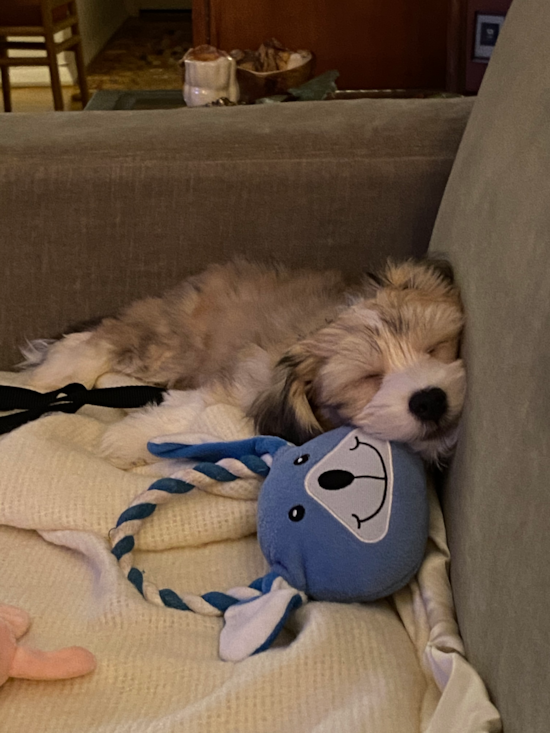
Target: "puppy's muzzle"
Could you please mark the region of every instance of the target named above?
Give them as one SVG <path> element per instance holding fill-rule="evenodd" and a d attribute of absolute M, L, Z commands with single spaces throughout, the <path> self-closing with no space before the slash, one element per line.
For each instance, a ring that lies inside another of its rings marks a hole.
<path fill-rule="evenodd" d="M 431 387 L 414 392 L 409 401 L 409 409 L 412 414 L 422 422 L 427 422 L 438 423 L 448 410 L 448 403 L 445 391 L 437 387 Z"/>

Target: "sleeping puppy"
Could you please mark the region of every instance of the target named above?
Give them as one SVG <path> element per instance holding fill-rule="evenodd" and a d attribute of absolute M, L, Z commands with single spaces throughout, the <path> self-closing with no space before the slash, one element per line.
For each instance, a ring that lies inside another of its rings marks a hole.
<path fill-rule="evenodd" d="M 117 316 L 106 318 L 94 329 L 67 335 L 41 349 L 32 343 L 24 351 L 33 387 L 49 391 L 77 381 L 91 388 L 104 373 L 119 372 L 147 383 L 179 390 L 203 388 L 225 393 L 253 419 L 257 433 L 278 435 L 298 445 L 328 429 L 348 422 L 362 428 L 375 437 L 407 443 L 428 461 L 440 462 L 452 452 L 465 393 L 465 371 L 457 352 L 464 321 L 462 302 L 449 264 L 429 259 L 387 265 L 382 273 L 350 287 L 338 273 L 288 269 L 238 261 L 210 267 L 200 275 L 191 277 L 162 297 L 151 297 L 133 303 Z M 121 448 L 119 461 L 112 445 L 106 450 L 117 464 L 131 464 L 128 446 Z M 141 460 L 145 460 L 146 440 L 160 433 L 142 423 Z M 177 402 L 177 397 L 153 410 L 171 410 Z M 177 408 L 168 422 L 177 433 Z M 142 414 L 152 416 L 150 407 Z"/>

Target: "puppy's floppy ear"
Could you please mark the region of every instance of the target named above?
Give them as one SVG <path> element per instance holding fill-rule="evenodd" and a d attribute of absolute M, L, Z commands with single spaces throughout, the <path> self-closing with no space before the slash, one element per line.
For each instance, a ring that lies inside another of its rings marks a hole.
<path fill-rule="evenodd" d="M 311 355 L 303 344 L 298 343 L 283 356 L 275 367 L 271 387 L 258 397 L 251 406 L 249 414 L 254 420 L 256 430 L 261 434 L 279 436 L 297 445 L 301 444 L 319 435 L 323 430 L 315 416 L 309 400 L 311 396 L 311 385 L 316 375 L 318 367 L 317 359 Z"/>
<path fill-rule="evenodd" d="M 444 257 L 440 255 L 427 255 L 419 261 L 434 272 L 450 285 L 454 285 L 455 283 L 454 271 L 450 262 Z"/>
<path fill-rule="evenodd" d="M 387 286 L 400 290 L 421 290 L 432 294 L 436 292 L 450 294 L 456 290 L 454 283 L 454 275 L 452 267 L 448 261 L 440 257 L 427 256 L 422 258 L 410 259 L 400 263 L 389 261 L 383 275 L 384 282 Z"/>

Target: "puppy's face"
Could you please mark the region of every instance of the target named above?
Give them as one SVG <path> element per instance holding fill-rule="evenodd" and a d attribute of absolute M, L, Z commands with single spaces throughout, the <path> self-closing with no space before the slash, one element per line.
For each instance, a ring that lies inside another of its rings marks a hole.
<path fill-rule="evenodd" d="M 455 443 L 457 426 L 465 395 L 465 371 L 457 352 L 464 319 L 458 288 L 453 284 L 451 271 L 434 262 L 388 265 L 373 297 L 361 299 L 347 309 L 331 324 L 293 347 L 279 363 L 274 388 L 264 400 L 264 421 L 256 419 L 259 429 L 272 428 L 294 442 L 303 442 L 322 430 L 349 422 L 363 428 L 374 437 L 406 443 L 429 460 L 438 461 L 450 453 Z"/>

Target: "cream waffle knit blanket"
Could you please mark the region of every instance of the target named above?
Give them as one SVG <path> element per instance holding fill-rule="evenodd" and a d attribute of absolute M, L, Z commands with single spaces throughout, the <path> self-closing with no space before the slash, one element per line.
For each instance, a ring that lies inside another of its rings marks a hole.
<path fill-rule="evenodd" d="M 27 643 L 47 649 L 76 644 L 89 648 L 97 656 L 98 669 L 87 677 L 61 682 L 8 681 L 0 690 L 0 730 L 4 733 L 301 733 L 493 733 L 501 730 L 498 716 L 477 673 L 465 659 L 454 616 L 447 571 L 449 558 L 442 516 L 434 494 L 431 498 L 430 543 L 418 579 L 390 600 L 368 605 L 311 602 L 293 616 L 291 627 L 277 647 L 236 664 L 218 660 L 219 619 L 149 605 L 122 574 L 110 552 L 107 534 L 131 499 L 150 485 L 161 465 L 123 472 L 100 457 L 98 446 L 105 429 L 125 416 L 122 411 L 87 406 L 74 415 L 54 414 L 28 424 L 0 439 L 0 602 L 23 606 L 34 619 Z M 256 501 L 192 492 L 159 509 L 140 533 L 136 564 L 159 585 L 196 594 L 248 584 L 267 570 L 254 536 Z M 180 433 L 187 430 L 227 440 L 251 436 L 251 425 L 233 406 L 207 403 L 191 392 L 182 412 Z M 0 383 L 24 385 L 21 375 L 0 374 Z"/>

